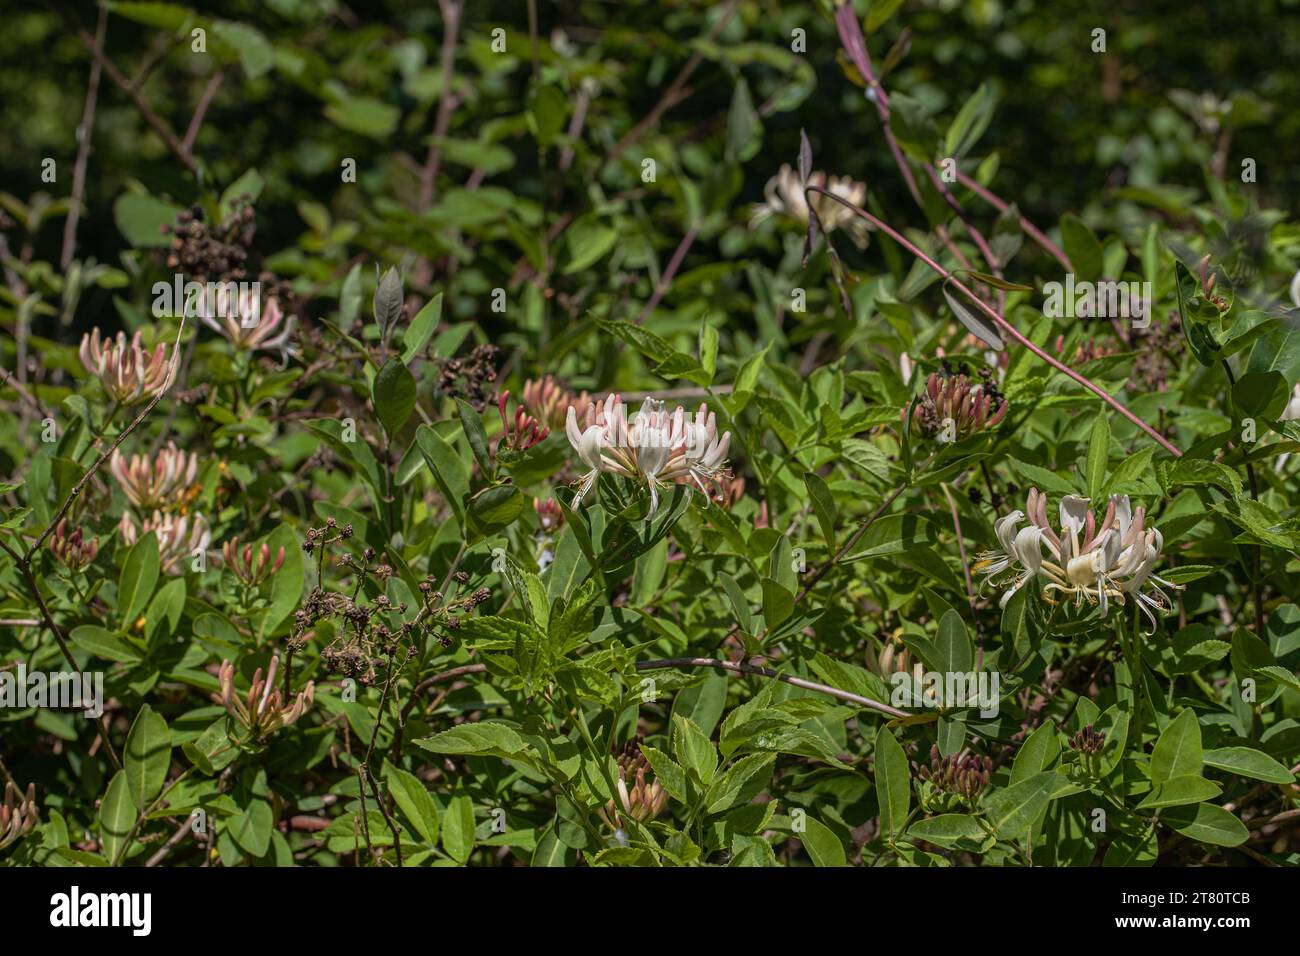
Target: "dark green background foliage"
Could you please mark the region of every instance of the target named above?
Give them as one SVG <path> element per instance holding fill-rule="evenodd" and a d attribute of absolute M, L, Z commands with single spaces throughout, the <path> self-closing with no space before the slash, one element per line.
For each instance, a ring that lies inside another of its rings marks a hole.
<path fill-rule="evenodd" d="M 845 22 L 861 32 L 892 109 L 886 130 L 826 2 L 268 3 L 78 3 L 6 11 L 0 37 L 1 472 L 0 666 L 104 673 L 107 711 L 99 724 L 69 709 L 0 708 L 0 784 L 34 785 L 35 824 L 0 831 L 0 862 L 23 865 L 1154 865 L 1294 865 L 1300 730 L 1300 478 L 1297 195 L 1300 191 L 1300 2 L 1146 4 L 857 0 Z M 550 373 L 573 395 L 638 394 L 709 407 L 731 436 L 729 501 L 660 486 L 655 510 L 640 481 L 607 474 L 577 507 L 580 465 L 559 418 L 536 446 L 504 433 L 495 401 Z M 1129 599 L 1107 613 L 1031 582 L 1007 600 L 978 573 L 977 554 L 999 547 L 994 525 L 1037 488 L 1059 499 L 1129 494 L 1164 537 L 1155 573 L 1178 586 L 1153 631 Z M 154 304 L 154 282 L 230 275 L 229 249 L 296 320 L 282 348 L 256 350 Z M 166 509 L 210 528 L 206 562 L 169 564 L 163 533 L 127 537 L 144 517 L 100 455 L 157 455 L 168 440 L 197 455 L 196 473 Z M 117 408 L 77 354 L 92 327 L 177 349 L 176 379 L 153 407 Z M 1044 314 L 1045 284 L 1065 281 L 1065 259 L 1079 279 L 1149 282 L 1152 326 Z M 962 701 L 890 713 L 891 675 L 907 662 L 935 672 L 997 672 L 1002 696 L 994 717 Z M 789 174 L 782 208 L 756 217 L 782 165 L 801 166 L 853 181 L 872 226 L 827 203 L 811 238 Z M 982 373 L 1007 415 L 940 441 L 925 386 Z M 288 725 L 250 733 L 219 695 L 225 659 L 239 698 L 276 654 L 276 708 L 315 688 Z M 1026 340 L 993 354 L 968 332 L 974 307 L 912 254 L 921 249 L 970 287 Z M 99 27 L 105 61 L 79 167 L 78 140 Z M 1016 209 L 1000 215 L 966 183 L 931 185 L 944 160 Z M 77 568 L 53 551 L 75 527 L 99 549 Z M 218 557 L 231 540 L 254 544 L 253 561 Z M 172 242 L 191 216 L 209 242 Z M 914 201 L 889 143 L 921 186 Z"/>

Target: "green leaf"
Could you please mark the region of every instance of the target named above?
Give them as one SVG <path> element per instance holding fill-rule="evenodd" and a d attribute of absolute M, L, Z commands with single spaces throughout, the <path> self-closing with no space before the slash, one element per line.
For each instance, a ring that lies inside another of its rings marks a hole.
<path fill-rule="evenodd" d="M 1087 460 L 1086 480 L 1089 498 L 1097 499 L 1101 494 L 1104 487 L 1108 460 L 1111 435 L 1110 423 L 1106 411 L 1102 409 L 1096 417 L 1091 430 Z"/>
<path fill-rule="evenodd" d="M 782 585 L 768 578 L 763 578 L 760 582 L 763 598 L 764 620 L 768 633 L 772 632 L 782 623 L 792 615 L 795 607 L 794 594 Z"/>
<path fill-rule="evenodd" d="M 254 858 L 260 858 L 265 856 L 270 845 L 274 819 L 273 811 L 268 801 L 260 798 L 252 798 L 241 814 L 234 818 L 229 827 L 229 832 L 236 844 Z"/>
<path fill-rule="evenodd" d="M 837 511 L 833 498 L 825 481 L 812 471 L 804 474 L 804 480 L 811 503 L 829 549 L 832 553 L 837 550 L 835 531 Z"/>
<path fill-rule="evenodd" d="M 699 338 L 700 365 L 708 375 L 710 384 L 716 372 L 717 360 L 719 345 L 719 334 L 717 329 L 708 323 L 706 319 L 702 319 Z"/>
<path fill-rule="evenodd" d="M 753 635 L 754 629 L 749 604 L 738 584 L 731 575 L 724 573 L 719 573 L 719 577 L 730 602 L 737 620 L 742 630 L 748 635 Z"/>
<path fill-rule="evenodd" d="M 124 768 L 130 797 L 137 810 L 144 812 L 161 791 L 170 765 L 171 745 L 170 733 L 166 720 L 145 703 L 129 730 L 123 756 Z"/>
<path fill-rule="evenodd" d="M 1073 267 L 1077 280 L 1095 281 L 1101 278 L 1104 265 L 1104 256 L 1102 246 L 1093 231 L 1081 220 L 1072 214 L 1066 214 L 1060 221 L 1063 248 Z"/>
<path fill-rule="evenodd" d="M 947 281 L 944 282 L 943 295 L 954 316 L 974 335 L 995 351 L 1003 351 L 1005 347 L 1000 332 L 992 321 L 959 300 L 949 291 Z"/>
<path fill-rule="evenodd" d="M 450 799 L 443 818 L 441 834 L 443 850 L 458 863 L 463 865 L 467 861 L 475 846 L 475 819 L 472 799 L 467 794 L 460 794 Z"/>
<path fill-rule="evenodd" d="M 713 781 L 717 768 L 718 757 L 713 744 L 707 735 L 690 719 L 680 714 L 673 714 L 672 719 L 672 740 L 673 752 L 681 766 L 702 786 L 706 787 Z"/>
<path fill-rule="evenodd" d="M 924 841 L 946 849 L 975 849 L 983 846 L 989 841 L 989 834 L 985 831 L 976 818 L 968 814 L 954 813 L 946 813 L 914 822 L 907 830 L 907 836 L 915 840 Z"/>
<path fill-rule="evenodd" d="M 1025 834 L 1035 822 L 1046 807 L 1062 778 L 1054 772 L 1047 771 L 1034 774 L 1004 789 L 994 790 L 988 793 L 982 802 L 988 821 L 1001 839 L 1016 839 Z"/>
<path fill-rule="evenodd" d="M 529 128 L 540 146 L 544 148 L 554 143 L 563 129 L 569 109 L 569 102 L 562 91 L 554 86 L 537 86 L 530 92 L 527 110 L 527 119 Z"/>
<path fill-rule="evenodd" d="M 480 416 L 469 403 L 457 396 L 456 403 L 463 430 L 472 452 L 485 476 L 493 473 L 492 461 L 489 451 L 488 439 Z"/>
<path fill-rule="evenodd" d="M 645 744 L 641 749 L 651 766 L 656 779 L 673 798 L 682 803 L 688 803 L 689 792 L 685 773 L 682 767 L 666 754 Z"/>
<path fill-rule="evenodd" d="M 899 8 L 902 4 L 902 0 L 872 0 L 868 10 L 864 24 L 865 32 L 869 35 L 873 33 L 889 19 Z"/>
<path fill-rule="evenodd" d="M 373 382 L 372 397 L 379 419 L 390 439 L 396 436 L 413 412 L 417 400 L 415 379 L 406 366 L 397 358 L 390 358 L 379 371 Z"/>
<path fill-rule="evenodd" d="M 180 207 L 143 193 L 126 192 L 120 195 L 114 203 L 113 210 L 114 219 L 119 231 L 134 248 L 164 248 L 171 244 L 172 238 L 161 230 L 163 226 L 173 224 L 182 211 Z"/>
<path fill-rule="evenodd" d="M 1202 738 L 1200 726 L 1191 708 L 1185 708 L 1163 731 L 1157 741 L 1151 756 L 1150 772 L 1153 785 L 1167 782 L 1173 778 L 1190 775 L 1199 776 L 1202 763 Z"/>
<path fill-rule="evenodd" d="M 444 498 L 463 525 L 464 524 L 466 500 L 469 496 L 469 471 L 462 457 L 451 445 L 427 425 L 420 425 L 416 432 L 416 444 L 429 467 Z"/>
<path fill-rule="evenodd" d="M 1196 774 L 1187 774 L 1173 777 L 1161 783 L 1154 785 L 1150 793 L 1137 804 L 1137 809 L 1144 809 L 1193 804 L 1216 797 L 1222 792 L 1219 785 Z"/>
<path fill-rule="evenodd" d="M 399 768 L 387 766 L 387 779 L 390 791 L 398 808 L 424 843 L 431 846 L 436 845 L 439 832 L 439 817 L 436 804 L 423 783 L 412 774 Z"/>
<path fill-rule="evenodd" d="M 256 168 L 250 168 L 241 175 L 223 191 L 220 202 L 220 219 L 224 224 L 233 213 L 236 205 L 240 200 L 245 199 L 255 203 L 260 196 L 264 186 L 263 180 Z"/>
<path fill-rule="evenodd" d="M 157 535 L 152 530 L 136 542 L 128 552 L 119 578 L 118 593 L 118 604 L 122 629 L 129 632 L 135 622 L 148 604 L 159 576 L 160 557 Z"/>
<path fill-rule="evenodd" d="M 739 805 L 747 804 L 769 784 L 772 768 L 776 759 L 776 754 L 754 754 L 741 758 L 713 781 L 706 794 L 705 802 L 707 814 L 718 814 Z"/>
<path fill-rule="evenodd" d="M 271 575 L 266 606 L 257 622 L 258 639 L 264 641 L 274 635 L 277 630 L 290 616 L 297 607 L 305 586 L 305 571 L 306 559 L 297 535 L 287 524 L 281 524 L 264 539 L 274 560 L 280 548 L 284 548 L 285 558 L 280 568 Z"/>
<path fill-rule="evenodd" d="M 1162 812 L 1161 820 L 1185 836 L 1206 844 L 1227 847 L 1239 846 L 1249 838 L 1249 830 L 1235 815 L 1213 804 L 1201 803 L 1194 806 L 1179 807 Z"/>
<path fill-rule="evenodd" d="M 1012 767 L 1010 782 L 1013 786 L 1045 770 L 1061 751 L 1060 734 L 1053 722 L 1045 722 L 1026 739 L 1017 752 Z"/>
<path fill-rule="evenodd" d="M 359 314 L 362 300 L 361 277 L 361 263 L 356 263 L 349 272 L 341 286 L 339 299 L 338 322 L 341 329 L 345 330 L 350 329 Z"/>
<path fill-rule="evenodd" d="M 396 267 L 390 267 L 378 281 L 372 300 L 372 306 L 374 317 L 380 331 L 381 340 L 386 341 L 391 330 L 395 328 L 403 310 L 404 294 L 402 281 Z"/>
<path fill-rule="evenodd" d="M 1291 387 L 1281 373 L 1275 370 L 1246 372 L 1232 387 L 1232 402 L 1239 416 L 1274 421 L 1281 416 L 1291 396 Z"/>
<path fill-rule="evenodd" d="M 961 108 L 945 136 L 944 147 L 945 156 L 952 158 L 963 156 L 975 145 L 986 130 L 993 116 L 996 101 L 996 97 L 989 83 L 982 83 Z"/>
<path fill-rule="evenodd" d="M 1290 784 L 1295 782 L 1296 777 L 1287 767 L 1266 754 L 1253 748 L 1241 746 L 1232 746 L 1210 750 L 1203 752 L 1203 761 L 1205 765 L 1241 776 L 1277 784 Z"/>
<path fill-rule="evenodd" d="M 587 214 L 575 220 L 564 233 L 561 245 L 561 273 L 568 275 L 588 269 L 606 255 L 615 245 L 619 234 L 613 227 L 600 221 L 595 214 Z"/>
<path fill-rule="evenodd" d="M 844 847 L 838 836 L 828 827 L 815 818 L 805 814 L 803 821 L 804 831 L 796 834 L 816 867 L 846 867 L 848 863 Z"/>
<path fill-rule="evenodd" d="M 419 356 L 440 322 L 443 302 L 443 293 L 439 292 L 424 305 L 412 320 L 404 334 L 401 360 L 407 366 Z"/>
<path fill-rule="evenodd" d="M 458 725 L 446 731 L 425 739 L 414 741 L 417 745 L 434 753 L 462 755 L 466 754 L 487 755 L 509 758 L 526 753 L 530 748 L 518 733 L 504 724 L 488 721 Z"/>
<path fill-rule="evenodd" d="M 889 729 L 883 725 L 877 731 L 875 742 L 875 780 L 879 804 L 881 834 L 891 843 L 901 835 L 908 816 L 911 802 L 910 775 L 907 759 L 902 747 Z"/>
<path fill-rule="evenodd" d="M 114 775 L 101 802 L 97 817 L 102 852 L 111 861 L 115 861 L 124 844 L 126 836 L 137 818 L 138 812 L 130 796 L 130 786 L 124 769 Z"/>
<path fill-rule="evenodd" d="M 748 84 L 742 75 L 737 72 L 727 119 L 727 134 L 725 152 L 728 162 L 746 162 L 757 153 L 762 144 L 762 126 L 754 107 Z"/>
<path fill-rule="evenodd" d="M 974 651 L 965 623 L 956 611 L 950 609 L 943 616 L 940 622 L 935 647 L 935 670 L 951 674 L 963 674 L 971 672 L 974 665 Z"/>
<path fill-rule="evenodd" d="M 398 107 L 373 97 L 361 96 L 341 96 L 324 108 L 323 114 L 330 122 L 342 129 L 375 139 L 385 139 L 396 129 L 401 117 L 401 111 Z"/>
<path fill-rule="evenodd" d="M 523 512 L 527 506 L 527 501 L 515 485 L 499 485 L 483 489 L 471 498 L 468 505 L 467 513 L 472 526 L 479 534 L 486 535 L 503 529 L 513 523 Z"/>
<path fill-rule="evenodd" d="M 1261 373 L 1277 370 L 1287 382 L 1294 382 L 1300 378 L 1300 330 L 1293 319 L 1288 322 L 1280 323 L 1263 335 L 1256 343 L 1251 353 L 1247 367 L 1248 373 Z"/>
<path fill-rule="evenodd" d="M 138 662 L 142 657 L 141 651 L 131 644 L 101 627 L 94 625 L 82 625 L 73 629 L 69 635 L 73 644 L 93 654 L 106 660 L 130 663 Z"/>

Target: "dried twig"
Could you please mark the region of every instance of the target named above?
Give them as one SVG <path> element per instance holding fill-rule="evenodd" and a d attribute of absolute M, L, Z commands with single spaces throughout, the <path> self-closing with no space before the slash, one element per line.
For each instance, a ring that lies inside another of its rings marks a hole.
<path fill-rule="evenodd" d="M 60 264 L 61 269 L 66 272 L 71 264 L 75 250 L 77 227 L 81 213 L 85 188 L 85 178 L 93 129 L 102 64 L 99 56 L 103 50 L 107 24 L 108 6 L 100 6 L 93 48 L 96 54 L 92 61 L 82 119 L 77 129 L 78 150 L 74 168 L 69 210 L 65 223 Z"/>

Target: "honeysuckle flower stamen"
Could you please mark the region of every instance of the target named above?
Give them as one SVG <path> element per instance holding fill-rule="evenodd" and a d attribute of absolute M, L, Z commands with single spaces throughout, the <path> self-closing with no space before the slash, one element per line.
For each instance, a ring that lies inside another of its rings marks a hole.
<path fill-rule="evenodd" d="M 1113 602 L 1124 606 L 1131 597 L 1155 630 L 1157 614 L 1172 611 L 1172 601 L 1162 588 L 1181 588 L 1153 573 L 1163 548 L 1163 538 L 1158 530 L 1145 528 L 1145 508 L 1133 509 L 1128 496 L 1111 495 L 1099 525 L 1087 499 L 1066 494 L 1059 503 L 1059 533 L 1047 523 L 1046 496 L 1033 487 L 1028 494 L 1025 512 L 1015 511 L 994 523 L 1000 548 L 980 554 L 972 569 L 1003 590 L 1000 603 L 1003 607 L 1028 581 L 1043 578 L 1042 594 L 1050 601 L 1057 594 L 1073 599 L 1076 606 L 1095 604 L 1104 618 Z M 1030 524 L 1021 530 L 1018 526 L 1027 516 Z"/>

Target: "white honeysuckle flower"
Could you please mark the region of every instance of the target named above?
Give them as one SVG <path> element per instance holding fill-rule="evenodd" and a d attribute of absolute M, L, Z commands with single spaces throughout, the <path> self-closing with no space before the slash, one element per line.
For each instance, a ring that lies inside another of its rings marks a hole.
<path fill-rule="evenodd" d="M 109 465 L 110 472 L 133 505 L 143 511 L 158 509 L 167 510 L 184 502 L 195 483 L 198 467 L 197 453 L 184 453 L 171 440 L 154 456 L 134 455 L 128 458 L 117 449 L 113 450 Z"/>
<path fill-rule="evenodd" d="M 579 427 L 577 409 L 570 405 L 566 418 L 566 435 L 587 470 L 578 480 L 573 506 L 578 506 L 597 481 L 600 472 L 607 471 L 646 485 L 651 497 L 650 518 L 658 509 L 660 487 L 673 484 L 695 485 L 710 499 L 713 489 L 731 476 L 725 464 L 731 433 L 717 434 L 716 417 L 703 403 L 691 419 L 680 405 L 671 414 L 662 401 L 649 397 L 630 420 L 617 392 L 586 407 L 586 427 Z"/>
<path fill-rule="evenodd" d="M 1015 511 L 994 523 L 1000 548 L 979 554 L 973 569 L 1004 590 L 999 604 L 1004 607 L 1013 595 L 1029 581 L 1043 577 L 1042 595 L 1051 602 L 1053 592 L 1073 598 L 1077 608 L 1085 602 L 1096 605 L 1105 618 L 1112 602 L 1124 606 L 1131 597 L 1155 629 L 1157 622 L 1155 612 L 1168 613 L 1173 604 L 1162 588 L 1182 588 L 1153 573 L 1162 553 L 1163 538 L 1158 530 L 1145 528 L 1145 508 L 1133 509 L 1127 495 L 1112 495 L 1099 525 L 1087 499 L 1076 495 L 1064 495 L 1059 504 L 1059 532 L 1047 522 L 1047 497 L 1034 488 L 1029 491 L 1025 512 Z M 1017 527 L 1027 517 L 1030 524 L 1021 530 Z"/>
<path fill-rule="evenodd" d="M 289 357 L 297 353 L 292 337 L 295 317 L 289 316 L 286 320 L 277 298 L 273 296 L 262 303 L 259 289 L 254 287 L 241 287 L 234 291 L 234 283 L 218 284 L 215 295 L 215 302 L 208 302 L 206 292 L 200 306 L 199 315 L 203 323 L 221 334 L 239 349 L 250 351 L 260 349 L 280 353 L 282 367 L 287 366 Z"/>
<path fill-rule="evenodd" d="M 571 405 L 567 412 L 566 433 L 581 462 L 589 469 L 579 478 L 577 489 L 572 506 L 576 509 L 597 480 L 599 472 L 603 469 L 603 461 L 600 451 L 602 443 L 602 426 L 593 424 L 582 430 L 578 429 L 576 409 Z"/>
<path fill-rule="evenodd" d="M 1297 308 L 1300 308 L 1300 271 L 1297 271 L 1292 280 L 1290 286 L 1290 294 L 1292 301 Z"/>
<path fill-rule="evenodd" d="M 151 351 L 142 345 L 141 333 L 137 330 L 129 341 L 123 332 L 118 332 L 116 339 L 101 340 L 100 328 L 96 327 L 88 334 L 83 336 L 79 350 L 79 356 L 85 368 L 99 379 L 108 397 L 114 402 L 126 407 L 148 401 L 165 390 L 170 383 L 170 365 L 168 361 L 166 343 L 159 342 Z"/>
<path fill-rule="evenodd" d="M 794 219 L 806 227 L 809 221 L 809 208 L 798 173 L 787 163 L 765 185 L 765 202 L 754 206 L 750 222 L 751 227 L 773 216 L 783 216 Z M 829 233 L 837 229 L 845 229 L 857 246 L 865 246 L 870 227 L 848 207 L 825 196 L 813 193 L 813 205 L 823 230 Z M 865 204 L 867 193 L 867 185 L 847 177 L 829 176 L 821 171 L 814 171 L 809 176 L 808 185 L 819 187 L 859 207 Z"/>
<path fill-rule="evenodd" d="M 206 552 L 211 540 L 211 533 L 207 521 L 201 514 L 181 515 L 165 513 L 155 510 L 151 517 L 143 519 L 138 527 L 129 512 L 123 513 L 118 529 L 126 545 L 133 545 L 151 531 L 156 533 L 160 555 L 160 567 L 168 575 L 179 575 L 184 573 L 183 560 L 191 557 L 198 551 Z"/>

